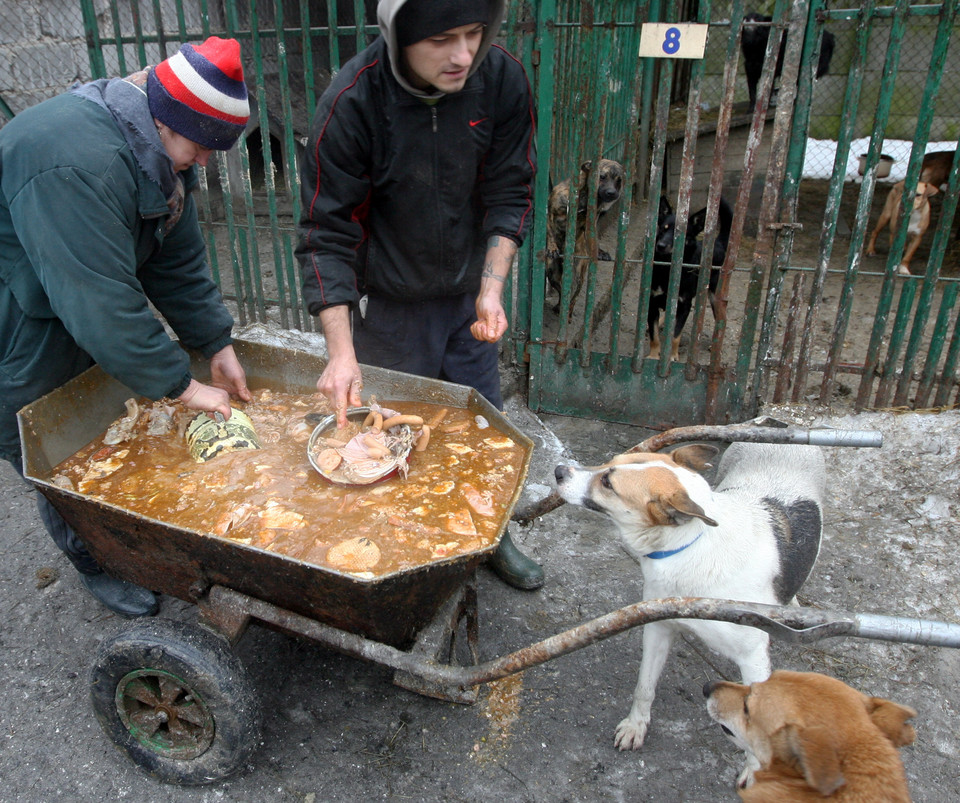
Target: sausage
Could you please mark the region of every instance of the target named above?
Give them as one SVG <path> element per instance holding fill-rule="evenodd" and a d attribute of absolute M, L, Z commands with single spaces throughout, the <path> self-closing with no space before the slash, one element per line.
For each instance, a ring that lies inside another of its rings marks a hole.
<path fill-rule="evenodd" d="M 370 427 L 378 431 L 382 431 L 383 418 L 382 414 L 375 410 L 371 410 L 363 421 L 362 428 Z"/>
<path fill-rule="evenodd" d="M 429 428 L 432 430 L 439 426 L 443 419 L 446 415 L 448 411 L 446 407 L 439 410 L 428 423 Z"/>
<path fill-rule="evenodd" d="M 422 426 L 424 422 L 422 417 L 415 415 L 396 415 L 387 419 L 382 422 L 382 430 L 386 431 L 395 426 L 405 424 L 412 426 Z"/>
<path fill-rule="evenodd" d="M 414 448 L 415 451 L 424 451 L 428 444 L 430 439 L 431 431 L 430 425 L 425 424 L 422 428 L 420 436 Z"/>
<path fill-rule="evenodd" d="M 445 433 L 458 433 L 463 431 L 470 427 L 470 422 L 462 422 L 457 424 L 452 424 L 444 426 L 440 429 Z"/>
<path fill-rule="evenodd" d="M 323 449 L 317 456 L 316 461 L 321 472 L 329 474 L 338 468 L 342 460 L 341 455 L 333 448 Z"/>
<path fill-rule="evenodd" d="M 389 456 L 391 452 L 383 444 L 374 437 L 370 435 L 364 435 L 362 441 L 370 457 L 377 459 Z"/>

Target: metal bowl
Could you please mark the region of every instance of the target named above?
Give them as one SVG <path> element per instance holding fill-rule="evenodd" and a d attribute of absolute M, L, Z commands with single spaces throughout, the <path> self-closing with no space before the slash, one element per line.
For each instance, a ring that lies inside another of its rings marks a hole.
<path fill-rule="evenodd" d="M 334 477 L 319 466 L 316 459 L 316 445 L 318 440 L 336 429 L 336 414 L 329 414 L 321 419 L 313 431 L 307 443 L 307 453 L 308 459 L 313 467 L 327 482 L 344 487 L 369 487 L 380 483 L 398 474 L 399 468 L 395 467 L 383 475 L 368 482 L 353 482 Z M 346 414 L 348 421 L 362 423 L 367 417 L 371 411 L 371 407 L 357 407 L 348 409 Z M 403 427 L 410 428 L 404 423 Z"/>

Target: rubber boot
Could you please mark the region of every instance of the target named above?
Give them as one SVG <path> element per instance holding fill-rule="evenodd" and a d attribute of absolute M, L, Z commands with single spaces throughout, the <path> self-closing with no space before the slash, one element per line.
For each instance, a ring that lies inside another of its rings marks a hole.
<path fill-rule="evenodd" d="M 112 577 L 104 572 L 92 574 L 80 574 L 81 581 L 85 588 L 100 602 L 112 611 L 127 618 L 155 615 L 159 609 L 159 603 L 153 592 L 132 583 Z"/>
<path fill-rule="evenodd" d="M 544 582 L 544 573 L 542 567 L 519 550 L 512 541 L 509 531 L 505 531 L 502 537 L 499 546 L 490 561 L 490 566 L 497 575 L 506 583 L 516 588 L 524 590 L 533 590 L 541 587 Z"/>

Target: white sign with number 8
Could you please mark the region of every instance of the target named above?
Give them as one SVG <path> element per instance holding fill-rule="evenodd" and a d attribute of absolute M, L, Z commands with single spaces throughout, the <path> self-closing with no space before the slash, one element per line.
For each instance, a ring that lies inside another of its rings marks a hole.
<path fill-rule="evenodd" d="M 639 57 L 698 59 L 703 58 L 709 25 L 704 24 L 686 23 L 644 23 L 642 26 L 639 53 Z"/>

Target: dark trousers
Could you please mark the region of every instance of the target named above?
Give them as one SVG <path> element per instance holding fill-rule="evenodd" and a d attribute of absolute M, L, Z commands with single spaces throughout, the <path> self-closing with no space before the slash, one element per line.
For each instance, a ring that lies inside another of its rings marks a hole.
<path fill-rule="evenodd" d="M 41 493 L 37 492 L 37 507 L 42 522 L 56 545 L 67 557 L 79 572 L 83 574 L 99 574 L 102 570 L 73 529 L 62 517 L 50 502 Z M 22 478 L 23 476 L 22 462 L 18 460 L 8 460 Z"/>
<path fill-rule="evenodd" d="M 364 316 L 353 314 L 353 339 L 358 362 L 430 378 L 439 379 L 473 387 L 498 409 L 503 407 L 500 385 L 498 344 L 475 340 L 469 328 L 476 319 L 475 297 L 470 294 L 413 302 L 406 302 L 369 294 Z"/>

